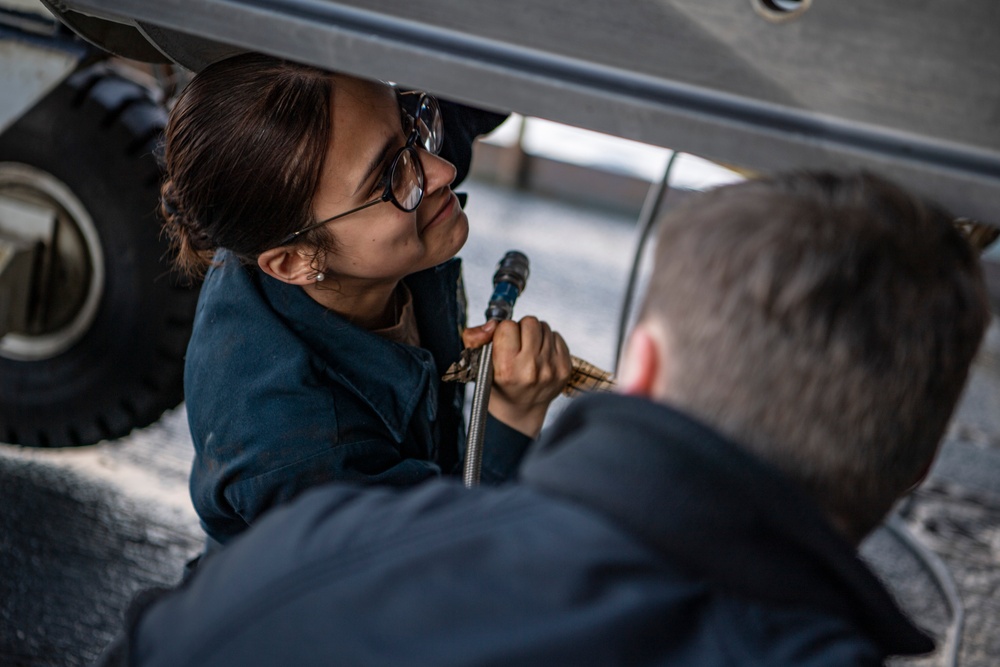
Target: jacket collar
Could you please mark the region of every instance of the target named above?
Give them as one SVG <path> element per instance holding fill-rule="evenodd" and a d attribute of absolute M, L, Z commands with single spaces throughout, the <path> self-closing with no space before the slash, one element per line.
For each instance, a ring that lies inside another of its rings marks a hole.
<path fill-rule="evenodd" d="M 888 593 L 807 495 L 773 468 L 704 425 L 667 406 L 632 397 L 605 395 L 583 397 L 574 401 L 526 459 L 520 477 L 528 485 L 591 507 L 630 531 L 669 559 L 720 590 L 772 603 L 809 605 L 852 618 L 886 654 L 917 654 L 933 650 L 933 642 L 904 617 Z"/>
<path fill-rule="evenodd" d="M 402 443 L 414 412 L 424 397 L 430 419 L 435 417 L 437 402 L 437 383 L 431 381 L 435 374 L 435 365 L 431 354 L 423 349 L 390 341 L 357 326 L 313 300 L 301 288 L 283 283 L 266 275 L 259 269 L 253 269 L 252 280 L 273 310 L 285 323 L 326 366 L 325 372 L 367 404 L 377 413 L 395 440 Z M 372 373 L 373 366 L 384 368 L 388 372 Z"/>

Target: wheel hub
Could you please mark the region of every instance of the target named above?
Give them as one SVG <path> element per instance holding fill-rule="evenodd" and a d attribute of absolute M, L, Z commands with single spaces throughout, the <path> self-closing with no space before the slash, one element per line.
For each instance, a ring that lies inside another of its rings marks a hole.
<path fill-rule="evenodd" d="M 92 219 L 84 206 L 68 187 L 49 173 L 23 163 L 0 162 L 0 337 L 0 357 L 22 360 L 38 360 L 53 357 L 72 346 L 89 329 L 97 310 L 104 285 L 104 263 L 100 240 Z"/>

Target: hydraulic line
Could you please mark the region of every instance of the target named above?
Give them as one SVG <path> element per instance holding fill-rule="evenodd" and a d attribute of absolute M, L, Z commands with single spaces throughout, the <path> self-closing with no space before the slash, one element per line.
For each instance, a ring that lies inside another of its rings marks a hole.
<path fill-rule="evenodd" d="M 471 407 L 469 428 L 463 473 L 463 482 L 466 487 L 477 486 L 479 482 L 486 417 L 493 374 L 492 354 L 493 348 L 492 340 L 481 349 L 474 393 Z M 524 289 L 529 273 L 529 261 L 526 255 L 517 251 L 509 251 L 499 262 L 493 278 L 494 290 L 485 313 L 486 320 L 506 320 L 512 317 L 515 300 Z"/>
<path fill-rule="evenodd" d="M 638 279 L 641 260 L 650 234 L 658 217 L 662 203 L 669 191 L 669 181 L 676 159 L 679 155 L 678 151 L 673 151 L 667 163 L 661 180 L 651 185 L 646 198 L 637 224 L 638 228 L 638 240 L 619 318 L 616 346 L 614 372 L 617 373 L 624 340 L 630 317 Z"/>

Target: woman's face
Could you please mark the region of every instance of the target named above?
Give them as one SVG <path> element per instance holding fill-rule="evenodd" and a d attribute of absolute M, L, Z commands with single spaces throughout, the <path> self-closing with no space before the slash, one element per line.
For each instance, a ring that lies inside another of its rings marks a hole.
<path fill-rule="evenodd" d="M 390 202 L 383 202 L 330 222 L 327 229 L 334 237 L 336 250 L 324 257 L 324 273 L 342 282 L 353 279 L 381 282 L 396 281 L 407 275 L 436 265 L 454 256 L 464 244 L 468 235 L 468 220 L 450 186 L 456 175 L 455 168 L 447 161 L 422 149 L 417 149 L 425 175 L 425 193 L 419 206 L 413 212 L 403 212 Z M 337 75 L 332 96 L 332 138 L 313 204 L 313 215 L 319 220 L 344 212 L 377 198 L 382 192 L 383 177 L 397 151 L 406 143 L 396 94 L 388 86 Z"/>

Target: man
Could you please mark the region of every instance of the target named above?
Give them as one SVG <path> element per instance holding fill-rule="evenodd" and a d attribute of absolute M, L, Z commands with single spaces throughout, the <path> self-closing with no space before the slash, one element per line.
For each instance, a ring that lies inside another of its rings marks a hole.
<path fill-rule="evenodd" d="M 204 565 L 192 580 L 140 614 L 128 637 L 132 665 L 744 665 L 877 665 L 888 655 L 926 653 L 933 644 L 900 613 L 887 592 L 855 554 L 857 544 L 927 472 L 989 318 L 976 256 L 945 213 L 873 175 L 790 174 L 728 186 L 702 195 L 663 220 L 651 282 L 621 365 L 620 395 L 588 396 L 573 403 L 525 461 L 517 485 L 470 490 L 438 480 L 405 492 L 334 484 L 312 491 L 266 517 L 253 530 Z"/>

